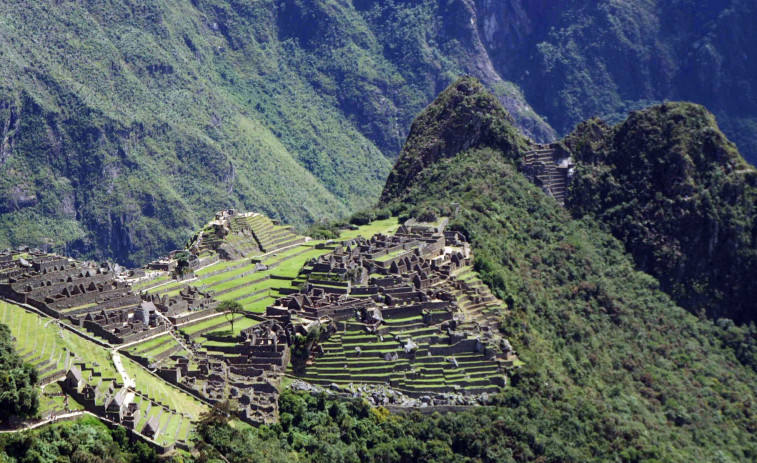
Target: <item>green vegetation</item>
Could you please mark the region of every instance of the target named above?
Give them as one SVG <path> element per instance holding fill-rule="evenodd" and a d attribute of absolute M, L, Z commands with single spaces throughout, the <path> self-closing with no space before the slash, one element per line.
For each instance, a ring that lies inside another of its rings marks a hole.
<path fill-rule="evenodd" d="M 73 422 L 62 422 L 29 432 L 14 434 L 0 434 L 0 460 L 4 461 L 24 463 L 41 462 L 53 462 L 130 463 L 134 462 L 155 463 L 162 461 L 145 443 L 138 441 L 130 442 L 126 429 L 120 428 L 109 430 L 107 426 L 94 417 L 86 417 Z"/>
<path fill-rule="evenodd" d="M 413 152 L 413 156 L 401 155 L 391 172 L 382 195 L 382 201 L 402 195 L 424 169 L 444 159 L 453 157 L 463 149 L 488 146 L 500 149 L 514 160 L 519 158 L 520 150 L 524 149 L 527 142 L 518 132 L 512 124 L 512 119 L 495 98 L 484 92 L 480 83 L 475 78 L 467 77 L 458 80 L 439 95 L 433 104 L 420 113 L 406 142 L 403 153 Z M 476 132 L 474 136 L 466 131 L 467 127 L 475 127 Z M 419 218 L 423 220 L 436 221 L 436 216 Z M 472 147 L 470 141 L 475 143 Z"/>
<path fill-rule="evenodd" d="M 334 239 L 339 239 L 344 240 L 358 237 L 359 236 L 369 239 L 374 235 L 381 233 L 384 234 L 391 234 L 400 226 L 396 217 L 390 217 L 388 218 L 378 219 L 366 224 L 358 226 L 356 230 L 345 229 L 337 230 Z"/>
<path fill-rule="evenodd" d="M 198 419 L 201 413 L 207 410 L 208 407 L 193 397 L 145 370 L 139 365 L 127 358 L 122 358 L 124 367 L 128 373 L 130 377 L 136 381 L 136 390 L 161 403 L 170 409 L 174 414 L 179 413 L 186 413 L 194 420 Z M 171 436 L 164 436 L 170 439 Z"/>
<path fill-rule="evenodd" d="M 10 244 L 38 244 L 87 256 L 115 258 L 126 263 L 140 263 L 182 245 L 204 217 L 226 206 L 253 208 L 296 225 L 341 217 L 373 203 L 416 114 L 447 84 L 463 74 L 477 75 L 506 104 L 518 126 L 537 141 L 554 138 L 554 131 L 526 104 L 526 99 L 563 134 L 589 116 L 600 115 L 615 122 L 628 111 L 665 99 L 691 99 L 714 109 L 724 129 L 754 163 L 757 146 L 755 59 L 746 52 L 756 44 L 750 21 L 756 9 L 749 0 L 700 4 L 692 1 L 600 2 L 588 6 L 583 2 L 567 2 L 554 9 L 536 1 L 513 7 L 504 2 L 488 2 L 475 8 L 462 1 L 373 2 L 200 0 L 184 4 L 159 0 L 137 6 L 121 0 L 45 5 L 27 0 L 13 0 L 0 24 L 0 76 L 0 120 L 3 127 L 0 186 L 0 248 Z"/>
<path fill-rule="evenodd" d="M 238 302 L 234 300 L 227 300 L 219 303 L 216 308 L 216 312 L 222 313 L 231 326 L 231 333 L 235 332 L 234 327 L 235 318 L 240 314 L 244 313 L 244 307 Z"/>
<path fill-rule="evenodd" d="M 86 362 L 90 366 L 97 364 L 96 370 L 100 372 L 105 378 L 117 378 L 117 373 L 107 350 L 61 327 L 49 318 L 43 317 L 12 304 L 0 302 L 0 322 L 7 324 L 16 340 L 16 348 L 20 354 L 34 363 L 38 370 L 50 371 L 65 370 L 67 365 L 74 360 Z"/>
<path fill-rule="evenodd" d="M 426 205 L 454 217 L 449 227 L 467 235 L 475 254 L 475 269 L 511 310 L 503 320 L 504 329 L 526 365 L 518 371 L 500 399 L 506 407 L 492 414 L 505 418 L 507 433 L 494 433 L 485 448 L 512 448 L 514 460 L 530 460 L 540 456 L 546 461 L 604 461 L 612 457 L 627 461 L 658 459 L 681 461 L 722 459 L 740 461 L 756 458 L 757 449 L 751 436 L 755 427 L 755 371 L 741 363 L 732 348 L 722 343 L 723 329 L 709 320 L 695 317 L 671 301 L 654 278 L 637 270 L 621 244 L 589 216 L 577 221 L 518 173 L 512 159 L 518 159 L 515 153 L 486 148 L 467 150 L 423 168 L 401 194 L 390 194 L 401 190 L 389 187 L 383 196 L 394 211 Z M 467 146 L 477 146 L 478 131 L 454 136 L 468 137 Z M 416 157 L 423 152 L 409 146 L 401 157 Z M 452 216 L 452 203 L 461 205 L 459 215 Z"/>
<path fill-rule="evenodd" d="M 16 352 L 11 331 L 7 325 L 0 323 L 0 423 L 5 423 L 12 416 L 34 416 L 37 412 L 39 405 L 38 394 L 34 387 L 38 377 L 37 370 L 31 365 L 24 362 L 20 355 Z"/>
<path fill-rule="evenodd" d="M 492 4 L 478 10 L 482 30 L 491 30 L 483 39 L 503 77 L 521 86 L 527 100 L 560 134 L 567 134 L 580 122 L 594 116 L 616 123 L 624 119 L 628 112 L 667 100 L 687 100 L 702 104 L 715 113 L 728 137 L 737 143 L 743 155 L 753 164 L 757 163 L 757 92 L 754 85 L 757 74 L 757 58 L 744 56 L 741 52 L 757 47 L 757 35 L 749 20 L 757 15 L 757 5 L 751 0 L 697 2 L 693 0 L 626 2 L 602 0 L 590 3 L 577 1 L 561 3 L 558 9 L 539 2 L 523 2 L 521 13 L 509 15 L 506 5 Z"/>
<path fill-rule="evenodd" d="M 478 67 L 472 54 L 485 59 L 470 37 L 476 30 L 461 31 L 461 36 L 449 36 L 436 18 L 448 12 L 433 1 L 395 10 L 405 19 L 387 28 L 381 12 L 360 4 L 313 1 L 300 2 L 205 0 L 183 4 L 161 0 L 138 6 L 122 1 L 43 5 L 27 0 L 14 0 L 0 24 L 1 122 L 9 127 L 3 138 L 0 183 L 0 247 L 12 244 L 43 244 L 82 255 L 115 258 L 124 263 L 141 263 L 182 245 L 205 217 L 222 208 L 246 206 L 294 224 L 342 216 L 373 203 L 416 113 L 435 96 L 438 86 Z M 549 131 L 532 112 L 522 111 L 526 125 Z M 503 87 L 503 93 L 526 109 L 522 96 Z"/>
<path fill-rule="evenodd" d="M 757 268 L 757 171 L 746 163 L 718 127 L 713 116 L 700 106 L 684 103 L 667 103 L 632 113 L 626 121 L 612 128 L 594 119 L 581 125 L 564 142 L 578 160 L 578 168 L 571 184 L 568 207 L 577 217 L 592 216 L 606 225 L 615 237 L 622 241 L 640 269 L 658 278 L 664 291 L 670 294 L 679 304 L 695 313 L 704 312 L 711 318 L 727 317 L 743 323 L 757 320 L 757 286 L 754 281 Z"/>

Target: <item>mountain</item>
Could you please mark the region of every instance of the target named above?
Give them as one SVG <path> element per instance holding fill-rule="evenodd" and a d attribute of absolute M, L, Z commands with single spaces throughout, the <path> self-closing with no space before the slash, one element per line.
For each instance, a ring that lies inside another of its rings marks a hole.
<path fill-rule="evenodd" d="M 662 291 L 660 281 L 640 271 L 620 240 L 612 236 L 591 213 L 577 220 L 518 172 L 528 141 L 522 138 L 500 148 L 479 130 L 448 131 L 458 124 L 454 117 L 438 121 L 433 115 L 467 110 L 468 106 L 497 107 L 495 99 L 474 79 L 462 79 L 446 90 L 416 121 L 409 139 L 438 139 L 442 145 L 464 147 L 423 165 L 408 183 L 398 172 L 385 188 L 381 203 L 404 217 L 426 214 L 452 215 L 450 227 L 466 234 L 476 255 L 475 267 L 497 295 L 508 302 L 511 314 L 503 319 L 503 332 L 520 347 L 519 354 L 527 365 L 503 396 L 503 408 L 494 412 L 507 432 L 481 431 L 479 437 L 493 454 L 505 447 L 515 461 L 651 461 L 748 461 L 755 457 L 757 449 L 751 437 L 757 428 L 754 385 L 757 378 L 754 343 L 748 327 L 718 324 L 687 312 Z M 407 144 L 397 164 L 411 167 L 426 159 L 427 145 Z M 690 109 L 709 122 L 698 107 L 683 105 L 679 110 Z M 753 345 L 745 357 L 737 346 Z M 491 113 L 491 118 L 501 118 L 501 108 Z M 497 124 L 513 128 L 505 118 Z M 662 106 L 644 113 L 659 114 Z"/>
<path fill-rule="evenodd" d="M 546 142 L 571 131 L 578 122 L 596 115 L 615 123 L 628 111 L 667 99 L 686 99 L 705 104 L 750 161 L 757 159 L 755 100 L 754 17 L 755 0 L 695 2 L 688 0 L 527 2 L 520 0 L 335 1 L 331 0 L 196 0 L 185 2 L 123 0 L 45 3 L 17 0 L 7 3 L 0 26 L 0 215 L 0 247 L 31 244 L 82 257 L 109 258 L 132 265 L 182 246 L 207 215 L 227 207 L 259 211 L 297 225 L 340 217 L 373 204 L 417 113 L 459 75 L 477 76 L 507 109 L 517 127 L 534 140 Z"/>
<path fill-rule="evenodd" d="M 702 311 L 712 318 L 726 317 L 745 322 L 757 320 L 757 288 L 753 277 L 757 272 L 757 171 L 745 162 L 736 149 L 719 129 L 714 117 L 701 106 L 685 103 L 668 103 L 631 113 L 627 120 L 612 128 L 597 119 L 582 124 L 563 141 L 576 159 L 577 168 L 571 182 L 567 206 L 577 218 L 590 215 L 609 227 L 614 236 L 623 242 L 639 268 L 659 279 L 663 289 L 681 305 L 696 313 Z"/>
<path fill-rule="evenodd" d="M 475 6 L 479 34 L 497 72 L 506 80 L 518 85 L 531 105 L 562 135 L 569 133 L 581 121 L 597 116 L 614 123 L 624 119 L 627 112 L 667 100 L 685 100 L 703 104 L 717 116 L 723 130 L 752 164 L 757 164 L 757 56 L 752 52 L 757 44 L 757 31 L 752 20 L 757 14 L 757 0 L 714 0 L 703 2 L 688 0 L 662 0 L 630 1 L 626 0 L 508 1 L 470 0 Z"/>
<path fill-rule="evenodd" d="M 418 410 L 390 411 L 359 398 L 339 396 L 332 387 L 318 393 L 296 382 L 279 396 L 279 421 L 254 427 L 229 420 L 235 402 L 226 402 L 199 416 L 193 454 L 175 454 L 177 458 L 206 461 L 247 462 L 253 454 L 257 461 L 350 462 L 530 462 L 753 461 L 757 455 L 757 390 L 757 350 L 755 326 L 699 317 L 675 303 L 657 278 L 639 270 L 635 259 L 598 211 L 575 216 L 525 176 L 527 156 L 536 145 L 518 132 L 497 98 L 475 79 L 466 76 L 450 85 L 416 120 L 377 206 L 383 215 L 390 211 L 402 219 L 438 220 L 442 215 L 450 220 L 447 229 L 465 234 L 473 252 L 475 277 L 480 277 L 507 306 L 502 309 L 499 330 L 517 349 L 520 362 L 502 391 L 486 396 L 487 406 L 435 408 L 433 403 Z M 574 152 L 580 163 L 573 181 L 587 180 L 622 146 L 623 132 L 638 162 L 617 156 L 618 169 L 602 175 L 621 175 L 623 163 L 632 164 L 645 183 L 654 170 L 641 168 L 658 158 L 651 155 L 665 139 L 677 155 L 660 156 L 663 165 L 678 159 L 692 189 L 706 182 L 715 205 L 734 208 L 717 185 L 737 182 L 746 166 L 713 125 L 712 116 L 693 104 L 667 104 L 632 114 L 627 121 L 614 128 L 592 119 L 558 145 Z M 26 433 L 0 434 L 0 455 L 20 461 L 157 461 L 154 451 L 129 440 L 121 427 L 109 431 L 93 422 L 58 423 Z M 240 267 L 216 261 L 222 272 L 204 267 L 197 276 L 226 287 L 224 298 L 240 297 L 227 290 L 243 285 L 260 299 L 259 274 L 249 274 L 249 259 Z M 236 221 L 227 231 L 219 220 L 216 239 L 199 233 L 195 246 L 202 251 L 230 232 L 258 241 L 256 214 L 237 216 L 251 227 L 246 234 Z M 263 271 L 296 272 L 293 262 L 312 262 L 312 255 L 293 249 L 267 255 Z M 166 275 L 141 279 L 137 286 L 167 295 L 198 279 L 169 283 Z M 210 336 L 220 339 L 220 325 L 204 322 L 182 328 L 202 328 L 198 343 Z M 131 350 L 145 356 L 165 349 L 170 340 L 146 339 L 150 347 Z M 424 376 L 432 363 L 419 362 L 427 366 L 411 370 L 419 387 L 435 387 Z M 111 351 L 91 348 L 85 355 L 106 358 L 92 366 L 106 368 Z M 12 350 L 11 330 L 0 328 L 10 359 L 21 360 Z M 384 230 L 392 220 L 383 220 L 362 230 Z M 309 243 L 317 253 L 326 253 L 325 242 Z M 27 325 L 5 315 L 17 332 Z M 55 325 L 32 322 L 37 328 L 56 331 Z M 277 284 L 297 284 L 292 273 Z M 176 388 L 163 391 L 174 398 L 184 393 Z M 276 242 L 270 223 L 266 242 Z M 26 336 L 26 346 L 36 346 L 35 336 Z M 149 374 L 136 385 L 158 380 Z M 465 375 L 444 369 L 452 378 Z M 702 165 L 714 171 L 711 180 Z M 173 402 L 189 409 L 191 402 Z M 355 376 L 370 381 L 371 373 Z M 170 429 L 173 416 L 161 428 Z M 353 237 L 359 230 L 345 230 Z"/>
<path fill-rule="evenodd" d="M 494 72 L 473 27 L 460 20 L 469 12 L 465 4 L 408 6 L 400 17 L 380 18 L 349 3 L 314 1 L 257 1 L 136 2 L 121 0 L 44 4 L 28 1 L 11 2 L 0 26 L 2 88 L 0 92 L 0 120 L 3 128 L 0 161 L 0 246 L 23 244 L 39 245 L 78 255 L 137 263 L 181 245 L 210 213 L 229 206 L 259 210 L 296 224 L 337 217 L 373 204 L 414 115 L 459 73 L 474 72 L 514 103 L 512 109 L 537 138 L 549 138 L 553 133 Z"/>

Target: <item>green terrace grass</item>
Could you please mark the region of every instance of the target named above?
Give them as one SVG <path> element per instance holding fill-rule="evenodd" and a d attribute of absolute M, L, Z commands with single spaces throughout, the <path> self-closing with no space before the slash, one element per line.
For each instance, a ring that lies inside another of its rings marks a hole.
<path fill-rule="evenodd" d="M 61 411 L 65 410 L 65 398 L 61 396 L 56 396 L 50 397 L 46 395 L 47 393 L 56 394 L 62 392 L 61 386 L 57 382 L 53 382 L 41 389 L 39 396 L 39 413 L 43 416 L 46 412 L 55 411 Z M 68 408 L 71 410 L 82 410 L 85 408 L 73 399 L 74 398 L 68 397 Z"/>
<path fill-rule="evenodd" d="M 131 377 L 136 381 L 136 389 L 141 392 L 147 394 L 150 398 L 163 404 L 175 412 L 187 413 L 191 416 L 193 420 L 197 420 L 202 412 L 207 411 L 208 407 L 193 397 L 170 384 L 160 378 L 149 373 L 136 363 L 125 357 L 122 357 L 123 366 Z"/>
<path fill-rule="evenodd" d="M 169 333 L 164 335 L 160 336 L 135 345 L 128 348 L 127 351 L 132 352 L 137 352 L 146 351 L 151 349 L 165 342 L 173 339 Z"/>
<path fill-rule="evenodd" d="M 406 253 L 409 253 L 410 251 L 403 249 L 399 249 L 401 250 L 394 251 L 388 254 L 378 257 L 374 260 L 378 262 L 385 262 L 391 259 L 399 256 Z"/>
<path fill-rule="evenodd" d="M 263 262 L 266 265 L 274 265 L 279 262 L 285 259 L 289 258 L 309 249 L 314 249 L 312 242 L 308 242 L 299 245 L 285 250 L 275 252 L 264 259 Z"/>
<path fill-rule="evenodd" d="M 245 257 L 245 259 L 225 261 L 226 260 L 220 260 L 210 265 L 195 272 L 198 277 L 212 273 L 224 270 L 239 264 L 243 261 L 250 259 Z"/>
<path fill-rule="evenodd" d="M 295 278 L 308 261 L 323 255 L 327 254 L 332 251 L 325 249 L 313 249 L 283 262 L 273 269 L 274 274 L 290 278 Z"/>
<path fill-rule="evenodd" d="M 255 281 L 270 275 L 274 275 L 293 279 L 298 275 L 305 264 L 309 260 L 328 253 L 330 250 L 324 250 L 312 249 L 301 254 L 284 261 L 279 265 L 264 271 L 256 272 L 241 278 L 218 284 L 209 288 L 215 291 L 222 291 L 249 282 Z M 235 275 L 243 273 L 248 270 L 239 269 L 230 274 L 214 275 L 210 281 L 220 281 Z M 200 280 L 200 283 L 208 285 L 208 280 Z M 250 270 L 255 266 L 250 265 Z M 238 297 L 238 293 L 235 293 L 235 297 Z"/>
<path fill-rule="evenodd" d="M 84 361 L 89 366 L 102 373 L 103 377 L 119 378 L 109 354 L 107 350 L 65 329 L 61 328 L 49 318 L 43 317 L 12 304 L 0 302 L 0 322 L 7 324 L 16 340 L 17 349 L 20 355 L 30 354 L 31 358 L 40 357 L 38 364 L 50 359 L 58 369 L 65 369 L 65 354 L 66 350 L 73 353 L 77 356 L 77 361 Z"/>
<path fill-rule="evenodd" d="M 221 336 L 228 336 L 230 337 L 239 336 L 242 330 L 249 328 L 256 325 L 260 323 L 259 321 L 244 317 L 240 319 L 239 318 L 235 319 L 234 326 L 234 332 L 231 331 L 231 326 L 229 326 L 227 330 L 224 326 L 224 328 L 220 330 L 208 333 L 204 333 L 208 336 L 210 335 Z"/>
<path fill-rule="evenodd" d="M 223 341 L 207 340 L 202 342 L 202 347 L 207 350 L 208 348 L 217 347 L 221 347 L 232 346 L 236 344 L 236 342 L 228 341 Z"/>
<path fill-rule="evenodd" d="M 244 273 L 254 271 L 256 264 L 250 263 L 239 268 L 236 268 L 204 278 L 200 278 L 197 283 L 208 286 L 211 286 L 217 283 L 226 279 L 231 278 Z M 239 263 L 241 261 L 235 261 Z"/>
<path fill-rule="evenodd" d="M 264 313 L 267 307 L 274 304 L 278 297 L 274 297 L 270 291 L 264 294 L 258 294 L 245 299 L 238 300 L 243 306 L 246 311 L 259 314 Z"/>
<path fill-rule="evenodd" d="M 340 230 L 340 239 L 348 239 L 355 238 L 359 236 L 369 239 L 374 235 L 379 233 L 386 234 L 391 234 L 399 228 L 398 218 L 393 217 L 388 219 L 374 221 L 367 225 L 361 226 L 356 230 Z"/>
<path fill-rule="evenodd" d="M 190 335 L 211 327 L 222 324 L 223 323 L 227 323 L 228 321 L 225 315 L 219 314 L 218 316 L 204 320 L 197 324 L 179 328 L 184 333 Z M 239 316 L 234 319 L 238 320 L 246 317 Z"/>
<path fill-rule="evenodd" d="M 180 346 L 176 340 L 172 338 L 166 344 L 152 346 L 151 348 L 143 350 L 137 353 L 137 355 L 148 358 L 158 354 Z"/>
<path fill-rule="evenodd" d="M 156 278 L 145 281 L 142 281 L 136 284 L 132 285 L 132 291 L 138 292 L 145 288 L 153 286 L 160 284 L 164 282 L 168 282 L 171 278 L 169 274 L 165 273 Z"/>
<path fill-rule="evenodd" d="M 208 289 L 218 292 L 222 291 L 239 286 L 244 284 L 248 284 L 265 278 L 270 275 L 270 272 L 255 272 L 255 273 L 237 278 L 221 283 L 213 285 L 208 287 Z"/>
<path fill-rule="evenodd" d="M 146 290 L 148 294 L 164 293 L 170 290 L 176 289 L 178 290 L 182 287 L 194 282 L 180 281 L 173 281 L 173 282 L 157 287 Z"/>
<path fill-rule="evenodd" d="M 289 282 L 277 279 L 270 279 L 251 285 L 242 287 L 233 291 L 217 296 L 217 299 L 224 301 L 225 300 L 235 300 L 250 295 L 255 295 L 258 291 L 268 290 L 276 288 L 280 288 L 289 286 Z"/>

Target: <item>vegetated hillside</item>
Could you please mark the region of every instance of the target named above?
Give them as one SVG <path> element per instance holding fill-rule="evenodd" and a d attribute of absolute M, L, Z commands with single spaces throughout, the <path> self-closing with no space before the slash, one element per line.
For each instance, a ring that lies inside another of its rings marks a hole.
<path fill-rule="evenodd" d="M 578 218 L 589 214 L 608 226 L 614 236 L 624 242 L 639 268 L 657 277 L 665 290 L 681 305 L 696 313 L 703 311 L 712 318 L 726 317 L 745 322 L 757 320 L 757 286 L 753 278 L 757 273 L 757 171 L 743 160 L 736 149 L 719 130 L 714 117 L 701 106 L 685 103 L 669 103 L 632 113 L 626 121 L 613 128 L 595 119 L 582 124 L 565 141 L 579 164 L 571 183 L 567 206 Z"/>
<path fill-rule="evenodd" d="M 671 98 L 702 102 L 718 115 L 724 130 L 753 162 L 757 153 L 755 104 L 754 13 L 755 0 L 692 2 L 687 0 L 538 2 L 473 0 L 371 1 L 297 0 L 198 0 L 190 2 L 105 0 L 49 3 L 17 0 L 6 3 L 0 26 L 0 145 L 0 246 L 23 244 L 45 245 L 70 254 L 139 263 L 181 245 L 209 214 L 224 207 L 258 210 L 296 224 L 344 215 L 373 203 L 416 114 L 458 75 L 476 75 L 503 103 L 520 129 L 540 142 L 555 138 L 555 131 L 532 110 L 520 90 L 560 133 L 567 133 L 577 122 L 598 114 L 615 120 L 628 109 Z"/>
<path fill-rule="evenodd" d="M 476 6 L 478 30 L 495 69 L 503 78 L 520 86 L 530 104 L 561 134 L 566 134 L 580 122 L 594 116 L 615 122 L 624 119 L 626 112 L 666 100 L 687 100 L 702 104 L 716 114 L 723 130 L 751 163 L 757 164 L 757 57 L 753 51 L 757 45 L 757 29 L 753 20 L 757 15 L 757 0 L 659 0 L 637 1 L 625 0 L 507 1 L 469 0 Z"/>
<path fill-rule="evenodd" d="M 30 364 L 26 363 L 16 351 L 14 345 L 14 340 L 7 325 L 0 323 L 0 424 L 6 424 L 10 417 L 19 417 L 34 416 L 37 412 L 39 401 L 35 386 L 38 376 L 37 370 Z"/>
<path fill-rule="evenodd" d="M 521 151 L 529 145 L 529 141 L 519 134 L 513 125 L 513 120 L 499 103 L 475 78 L 466 77 L 460 79 L 450 86 L 437 97 L 433 104 L 424 109 L 414 122 L 403 150 L 403 154 L 398 159 L 387 180 L 381 199 L 385 201 L 404 194 L 424 169 L 443 159 L 450 158 L 465 150 L 484 146 L 500 148 L 515 160 L 519 159 Z"/>
<path fill-rule="evenodd" d="M 3 461 L 51 463 L 56 462 L 126 463 L 130 462 L 151 463 L 158 463 L 166 460 L 157 456 L 156 452 L 140 439 L 131 439 L 126 428 L 118 427 L 111 429 L 95 417 L 86 416 L 75 421 L 63 421 L 30 431 L 19 433 L 0 434 L 0 457 Z"/>
<path fill-rule="evenodd" d="M 315 0 L 277 1 L 196 0 L 191 2 L 137 1 L 38 2 L 19 0 L 5 3 L 0 28 L 0 130 L 0 247 L 19 244 L 45 245 L 72 255 L 114 258 L 125 263 L 140 263 L 167 250 L 181 246 L 204 217 L 226 206 L 261 211 L 294 224 L 341 216 L 374 202 L 414 115 L 455 77 L 466 72 L 478 75 L 499 92 L 525 127 L 537 138 L 550 138 L 553 131 L 532 112 L 514 87 L 506 85 L 493 70 L 470 18 L 467 3 L 405 5 L 389 18 L 345 2 Z"/>
<path fill-rule="evenodd" d="M 502 398 L 508 409 L 499 415 L 508 422 L 508 432 L 491 432 L 492 441 L 482 444 L 511 446 L 518 461 L 543 456 L 546 461 L 589 461 L 663 459 L 670 461 L 749 461 L 757 457 L 753 434 L 757 429 L 755 385 L 757 373 L 744 362 L 756 366 L 754 350 L 739 350 L 751 341 L 747 329 L 700 319 L 675 304 L 661 289 L 657 279 L 637 270 L 621 244 L 590 217 L 576 220 L 518 173 L 514 161 L 519 154 L 484 147 L 460 151 L 456 156 L 441 158 L 415 175 L 415 179 L 396 194 L 384 195 L 385 204 L 404 215 L 436 213 L 454 215 L 451 226 L 466 233 L 473 246 L 476 268 L 511 309 L 505 332 L 518 334 L 511 341 L 520 347 L 519 354 L 528 365 Z M 412 163 L 411 159 L 422 155 L 422 150 L 405 149 L 398 162 Z M 471 81 L 456 82 L 461 94 L 470 95 Z M 479 144 L 472 131 L 469 146 Z"/>

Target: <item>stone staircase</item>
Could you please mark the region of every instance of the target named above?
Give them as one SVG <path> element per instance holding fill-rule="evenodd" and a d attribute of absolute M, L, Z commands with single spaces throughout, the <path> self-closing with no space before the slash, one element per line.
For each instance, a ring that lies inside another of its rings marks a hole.
<path fill-rule="evenodd" d="M 563 206 L 565 202 L 568 180 L 568 175 L 573 162 L 568 153 L 557 145 L 535 145 L 535 149 L 530 151 L 525 154 L 525 172 L 531 181 L 542 188 L 546 193 L 551 195 Z"/>

